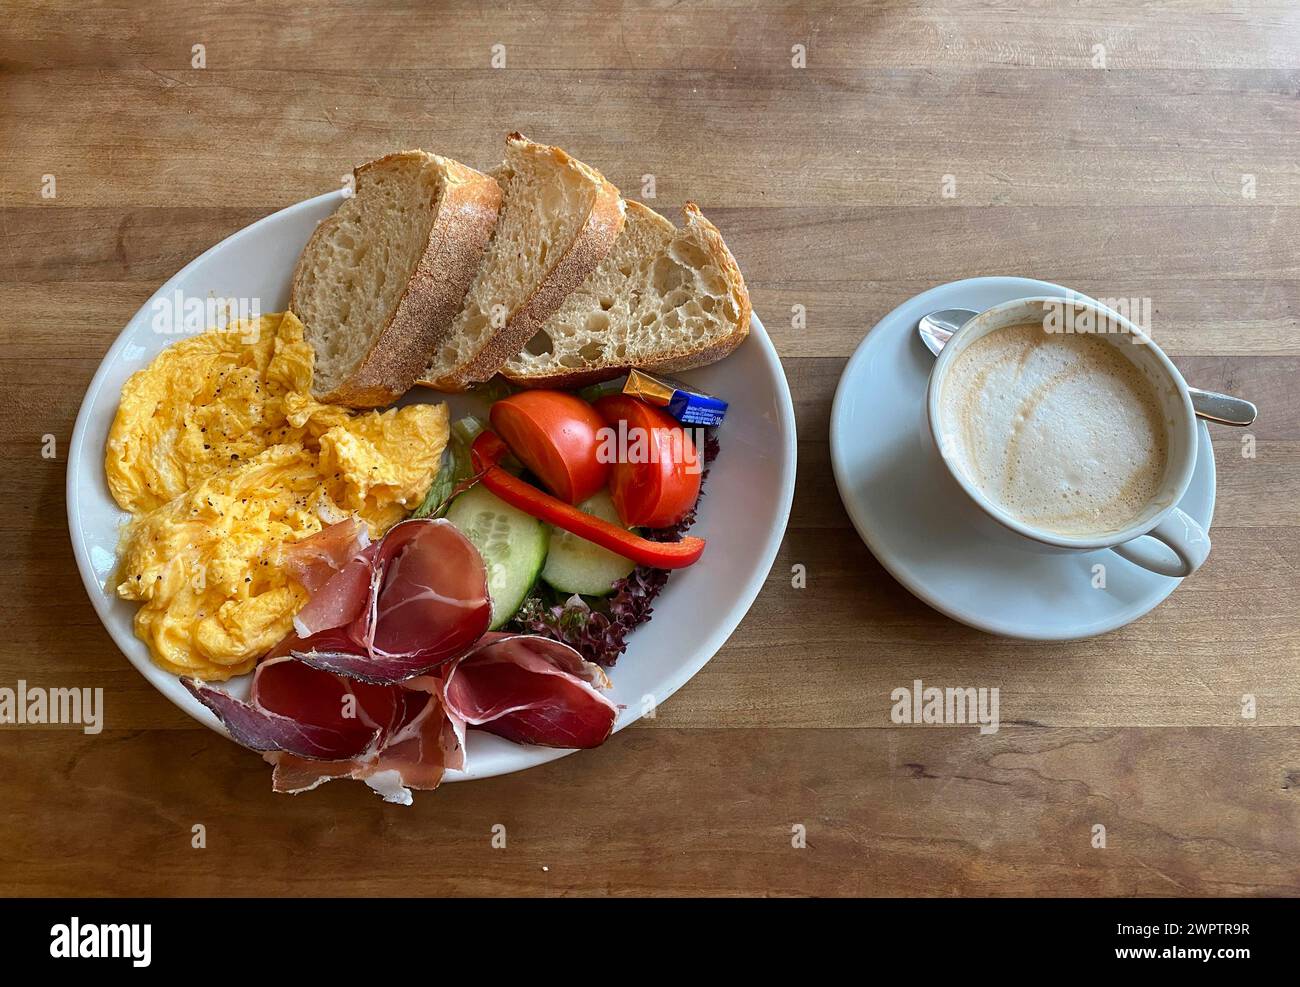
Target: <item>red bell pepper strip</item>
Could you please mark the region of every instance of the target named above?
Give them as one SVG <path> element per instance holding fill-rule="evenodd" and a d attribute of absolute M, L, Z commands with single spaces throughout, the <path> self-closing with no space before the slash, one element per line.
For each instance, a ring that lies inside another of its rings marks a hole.
<path fill-rule="evenodd" d="M 509 452 L 507 445 L 496 433 L 489 430 L 483 430 L 475 439 L 471 447 L 471 459 L 473 467 L 477 472 L 492 466 L 498 466 L 504 459 Z"/>
<path fill-rule="evenodd" d="M 567 531 L 641 565 L 664 569 L 684 568 L 696 562 L 704 552 L 705 540 L 689 535 L 675 542 L 656 542 L 641 537 L 619 526 L 584 512 L 514 476 L 497 465 L 508 449 L 496 434 L 486 430 L 477 437 L 471 449 L 476 468 L 483 470 L 480 482 L 501 500 L 531 516 Z"/>

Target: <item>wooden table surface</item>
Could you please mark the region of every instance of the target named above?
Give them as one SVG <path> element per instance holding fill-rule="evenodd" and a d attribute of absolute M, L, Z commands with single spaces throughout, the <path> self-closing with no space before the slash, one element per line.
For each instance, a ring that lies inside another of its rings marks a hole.
<path fill-rule="evenodd" d="M 9 0 L 0 37 L 0 327 L 0 684 L 104 687 L 105 731 L 10 729 L 0 734 L 0 892 L 8 894 L 925 894 L 1299 894 L 1300 884 L 1300 621 L 1296 605 L 1300 488 L 1300 9 L 1291 2 L 952 2 L 479 4 L 279 3 L 86 5 Z M 725 232 L 786 367 L 799 423 L 799 486 L 781 554 L 748 618 L 711 663 L 661 710 L 598 749 L 524 773 L 418 795 L 414 808 L 389 807 L 358 785 L 339 783 L 298 798 L 272 796 L 264 764 L 173 709 L 120 655 L 99 623 L 77 576 L 65 526 L 65 452 L 84 389 L 115 334 L 162 281 L 211 244 L 274 210 L 335 187 L 354 164 L 393 149 L 420 145 L 484 168 L 498 161 L 504 133 L 517 129 L 589 160 L 634 198 L 652 174 L 661 212 L 694 198 Z M 953 279 L 993 273 L 1044 277 L 1097 296 L 1151 298 L 1154 334 L 1190 380 L 1253 397 L 1260 407 L 1252 458 L 1240 432 L 1213 429 L 1219 483 L 1212 556 L 1201 572 L 1145 619 L 1091 641 L 1045 645 L 993 638 L 942 618 L 895 584 L 854 534 L 831 480 L 827 436 L 830 403 L 845 360 L 877 319 L 916 292 Z M 913 681 L 1001 688 L 1001 731 L 891 725 L 889 692 Z M 792 306 L 805 306 L 807 327 L 791 328 Z M 806 566 L 807 588 L 792 587 L 792 566 Z M 54 435 L 57 458 L 42 458 L 43 436 Z M 506 825 L 507 846 L 492 847 L 494 825 Z"/>

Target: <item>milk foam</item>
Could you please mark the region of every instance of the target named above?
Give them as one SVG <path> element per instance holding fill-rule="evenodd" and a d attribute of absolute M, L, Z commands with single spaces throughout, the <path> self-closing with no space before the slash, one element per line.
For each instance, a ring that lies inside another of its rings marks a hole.
<path fill-rule="evenodd" d="M 1158 493 L 1166 470 L 1168 434 L 1164 415 L 1153 384 L 1115 345 L 1089 334 L 1048 333 L 1036 322 L 994 330 L 969 345 L 950 366 L 940 397 L 940 420 L 958 464 L 968 479 L 1005 512 L 1034 527 L 1069 536 L 1111 533 L 1134 524 Z"/>

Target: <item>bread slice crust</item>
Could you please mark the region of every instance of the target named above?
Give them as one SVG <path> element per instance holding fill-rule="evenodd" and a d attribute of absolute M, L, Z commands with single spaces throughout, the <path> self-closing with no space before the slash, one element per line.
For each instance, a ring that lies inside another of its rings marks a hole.
<path fill-rule="evenodd" d="M 492 378 L 510 358 L 519 352 L 563 302 L 566 297 L 592 273 L 613 247 L 622 229 L 625 217 L 624 204 L 620 191 L 599 172 L 575 159 L 558 147 L 539 145 L 515 131 L 507 137 L 507 143 L 518 143 L 551 156 L 562 166 L 574 167 L 599 185 L 592 205 L 577 234 L 560 258 L 520 306 L 509 314 L 503 326 L 495 331 L 473 357 L 445 377 L 431 379 L 423 376 L 417 383 L 442 391 L 456 392 Z"/>
<path fill-rule="evenodd" d="M 652 372 L 672 373 L 704 366 L 724 358 L 740 346 L 749 333 L 752 313 L 752 305 L 739 266 L 716 227 L 704 217 L 695 202 L 687 202 L 682 211 L 685 228 L 694 232 L 710 258 L 719 268 L 738 307 L 738 315 L 729 332 L 704 346 L 685 344 L 662 351 L 651 361 L 623 361 L 588 367 L 557 370 L 551 373 L 519 373 L 506 366 L 501 370 L 502 375 L 518 386 L 533 388 L 577 388 L 619 377 L 635 367 Z M 633 202 L 630 207 L 647 208 Z"/>
<path fill-rule="evenodd" d="M 408 391 L 448 332 L 477 271 L 497 220 L 503 194 L 496 180 L 456 161 L 418 150 L 391 153 L 357 167 L 353 173 L 358 186 L 368 170 L 388 168 L 404 158 L 418 157 L 440 172 L 441 186 L 434 219 L 423 251 L 391 315 L 358 364 L 327 393 L 315 395 L 322 401 L 358 408 L 385 407 Z M 294 274 L 289 305 L 296 312 L 302 289 L 302 277 L 316 244 L 328 236 L 340 220 L 337 213 L 321 222 L 306 246 Z"/>

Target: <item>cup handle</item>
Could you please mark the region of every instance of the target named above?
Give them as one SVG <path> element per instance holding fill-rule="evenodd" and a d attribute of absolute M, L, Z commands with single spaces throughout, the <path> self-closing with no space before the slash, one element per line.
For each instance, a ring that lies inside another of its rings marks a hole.
<path fill-rule="evenodd" d="M 1200 524 L 1179 508 L 1175 508 L 1165 519 L 1147 534 L 1113 547 L 1113 551 L 1132 563 L 1159 574 L 1177 578 L 1189 576 L 1201 566 L 1210 552 L 1210 539 Z M 1153 544 L 1148 539 L 1154 540 L 1159 546 Z"/>

